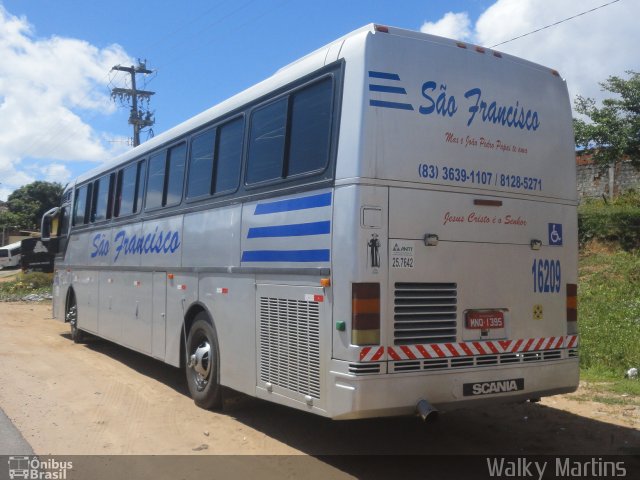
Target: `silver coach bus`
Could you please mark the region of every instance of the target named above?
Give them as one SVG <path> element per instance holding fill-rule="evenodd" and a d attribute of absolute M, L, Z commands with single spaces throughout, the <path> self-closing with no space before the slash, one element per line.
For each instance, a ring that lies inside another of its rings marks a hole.
<path fill-rule="evenodd" d="M 488 49 L 401 29 L 370 25 L 339 39 L 277 72 L 270 78 L 141 145 L 107 165 L 77 178 L 64 194 L 61 205 L 43 217 L 43 235 L 56 253 L 53 316 L 69 323 L 75 342 L 89 332 L 185 370 L 190 392 L 199 407 L 220 407 L 223 387 L 336 419 L 410 414 L 417 409 L 425 417 L 432 409 L 531 399 L 574 390 L 578 384 L 576 191 L 571 112 L 566 86 L 556 71 Z"/>

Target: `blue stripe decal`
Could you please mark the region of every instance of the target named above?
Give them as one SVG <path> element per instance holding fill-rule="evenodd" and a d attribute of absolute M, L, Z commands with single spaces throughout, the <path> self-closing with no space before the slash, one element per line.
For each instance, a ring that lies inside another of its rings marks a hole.
<path fill-rule="evenodd" d="M 390 73 L 373 71 L 369 71 L 369 77 L 372 78 L 378 78 L 382 79 L 395 80 L 399 81 L 400 79 L 399 75 L 394 73 Z"/>
<path fill-rule="evenodd" d="M 410 104 L 391 102 L 376 100 L 370 100 L 370 106 L 389 108 L 405 110 L 414 110 L 413 106 Z"/>
<path fill-rule="evenodd" d="M 330 221 L 321 221 L 319 222 L 314 222 L 298 224 L 293 224 L 276 226 L 260 227 L 254 227 L 249 229 L 247 238 L 283 237 L 305 236 L 312 235 L 330 234 Z"/>
<path fill-rule="evenodd" d="M 283 200 L 269 203 L 257 204 L 253 215 L 259 215 L 315 208 L 327 206 L 331 205 L 332 196 L 331 192 L 321 194 L 298 198 Z"/>
<path fill-rule="evenodd" d="M 380 92 L 384 92 L 402 94 L 407 94 L 406 90 L 404 88 L 400 87 L 394 87 L 381 85 L 371 84 L 369 86 L 369 90 L 371 91 Z"/>
<path fill-rule="evenodd" d="M 330 249 L 319 249 L 317 250 L 263 250 L 243 251 L 241 262 L 328 262 L 330 259 Z"/>

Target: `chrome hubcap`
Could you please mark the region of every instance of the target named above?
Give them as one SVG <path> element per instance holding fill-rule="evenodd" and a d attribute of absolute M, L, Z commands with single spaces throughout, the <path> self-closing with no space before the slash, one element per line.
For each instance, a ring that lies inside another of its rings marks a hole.
<path fill-rule="evenodd" d="M 211 370 L 211 360 L 210 362 L 211 348 L 209 343 L 207 340 L 203 340 L 195 350 L 189 357 L 189 366 L 195 374 L 195 378 L 196 382 L 200 388 L 204 388 L 208 382 L 208 377 Z"/>
<path fill-rule="evenodd" d="M 70 326 L 73 332 L 77 327 L 77 307 L 78 306 L 74 305 L 70 307 L 66 315 L 66 320 L 70 325 Z"/>

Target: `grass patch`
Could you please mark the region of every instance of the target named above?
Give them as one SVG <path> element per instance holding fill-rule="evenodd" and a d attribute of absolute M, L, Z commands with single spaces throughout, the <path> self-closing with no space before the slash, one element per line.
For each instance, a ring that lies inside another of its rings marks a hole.
<path fill-rule="evenodd" d="M 640 248 L 640 192 L 630 191 L 612 201 L 607 201 L 603 199 L 589 199 L 578 208 L 579 241 L 582 246 L 593 240 L 609 242 L 616 242 L 626 250 L 632 250 Z"/>
<path fill-rule="evenodd" d="M 25 296 L 33 294 L 47 296 L 51 296 L 53 274 L 49 273 L 35 272 L 30 273 L 20 273 L 14 281 L 0 282 L 0 301 L 15 301 L 22 300 Z"/>
<path fill-rule="evenodd" d="M 606 372 L 618 379 L 623 378 L 625 371 L 632 367 L 640 368 L 640 254 L 636 251 L 617 250 L 606 244 L 604 245 L 589 245 L 584 248 L 581 254 L 579 270 L 579 329 L 581 341 L 580 350 L 581 367 L 592 375 L 607 376 Z"/>

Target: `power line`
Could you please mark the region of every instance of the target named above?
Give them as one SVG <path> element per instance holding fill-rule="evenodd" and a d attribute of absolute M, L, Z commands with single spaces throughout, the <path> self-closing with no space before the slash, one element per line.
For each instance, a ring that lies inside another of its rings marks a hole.
<path fill-rule="evenodd" d="M 555 26 L 568 21 L 587 14 L 619 2 L 621 0 L 614 0 L 610 2 L 591 9 L 572 16 L 556 22 L 537 29 L 532 31 L 510 39 L 494 45 L 493 45 L 488 48 L 493 48 L 516 40 L 533 34 Z"/>

